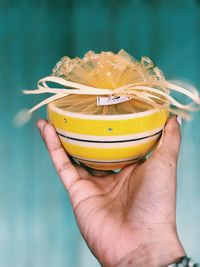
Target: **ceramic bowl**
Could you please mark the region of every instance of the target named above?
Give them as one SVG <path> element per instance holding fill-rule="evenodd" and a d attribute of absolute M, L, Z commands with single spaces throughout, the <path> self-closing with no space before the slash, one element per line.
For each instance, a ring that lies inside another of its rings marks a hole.
<path fill-rule="evenodd" d="M 55 106 L 54 101 L 48 105 L 48 116 L 49 120 L 55 127 L 63 146 L 69 155 L 70 155 L 76 160 L 91 168 L 99 170 L 113 170 L 120 169 L 126 166 L 137 162 L 144 158 L 157 144 L 162 132 L 164 126 L 168 117 L 168 112 L 163 109 L 159 110 L 155 109 L 131 114 L 113 115 L 89 115 L 65 111 Z"/>

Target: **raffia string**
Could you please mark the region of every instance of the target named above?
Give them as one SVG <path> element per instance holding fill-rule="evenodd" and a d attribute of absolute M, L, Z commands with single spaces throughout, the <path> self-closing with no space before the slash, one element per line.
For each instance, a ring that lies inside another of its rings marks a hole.
<path fill-rule="evenodd" d="M 199 109 L 193 105 L 195 104 L 200 105 L 200 98 L 197 91 L 190 91 L 182 87 L 166 81 L 165 84 L 165 88 L 169 90 L 173 90 L 184 95 L 194 101 L 190 103 L 185 105 L 184 105 L 179 102 L 169 95 L 169 93 L 163 90 L 143 85 L 143 83 L 128 84 L 114 89 L 110 89 L 98 88 L 77 83 L 65 80 L 64 78 L 53 76 L 48 76 L 43 78 L 38 81 L 38 89 L 34 90 L 26 90 L 22 93 L 29 94 L 40 94 L 49 93 L 54 95 L 39 103 L 31 109 L 29 111 L 30 114 L 42 106 L 48 104 L 53 101 L 64 97 L 71 94 L 76 95 L 95 95 L 100 96 L 104 95 L 111 96 L 125 96 L 138 99 L 143 101 L 149 103 L 156 108 L 164 108 L 173 113 L 178 113 L 185 117 L 186 117 L 186 113 L 183 111 L 193 111 Z M 52 82 L 55 84 L 66 87 L 67 88 L 51 88 L 46 84 Z M 170 105 L 173 106 L 179 110 L 170 109 Z M 158 99 L 160 102 L 161 104 L 158 103 Z"/>

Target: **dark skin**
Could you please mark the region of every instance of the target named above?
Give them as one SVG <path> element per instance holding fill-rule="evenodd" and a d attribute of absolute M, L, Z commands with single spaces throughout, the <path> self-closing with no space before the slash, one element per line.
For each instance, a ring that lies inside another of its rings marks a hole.
<path fill-rule="evenodd" d="M 44 120 L 39 120 L 37 124 L 42 137 L 45 142 L 56 169 L 65 187 L 68 192 L 75 216 L 81 232 L 88 246 L 103 267 L 124 267 L 128 266 L 137 267 L 145 266 L 152 267 L 166 266 L 180 259 L 185 253 L 177 235 L 176 224 L 176 173 L 180 142 L 180 128 L 175 116 L 169 119 L 165 127 L 164 136 L 161 146 L 153 152 L 152 156 L 146 161 L 125 167 L 123 170 L 116 174 L 108 171 L 91 171 L 71 161 L 69 157 L 63 148 L 53 126 L 48 122 Z"/>

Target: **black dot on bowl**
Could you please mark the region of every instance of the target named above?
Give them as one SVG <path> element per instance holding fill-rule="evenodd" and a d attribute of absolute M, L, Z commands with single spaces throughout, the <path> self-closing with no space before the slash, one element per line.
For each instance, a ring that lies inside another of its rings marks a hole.
<path fill-rule="evenodd" d="M 108 128 L 109 132 L 110 131 L 114 130 L 112 128 Z"/>
<path fill-rule="evenodd" d="M 67 119 L 65 117 L 64 120 L 65 124 L 67 121 Z"/>

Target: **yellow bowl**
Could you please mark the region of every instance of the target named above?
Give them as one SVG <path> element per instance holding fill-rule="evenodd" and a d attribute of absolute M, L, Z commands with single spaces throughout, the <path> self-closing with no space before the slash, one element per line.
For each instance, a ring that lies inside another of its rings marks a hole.
<path fill-rule="evenodd" d="M 53 102 L 48 105 L 48 116 L 50 121 L 55 127 L 63 146 L 70 156 L 89 167 L 100 170 L 114 170 L 119 169 L 136 162 L 140 160 L 149 152 L 154 148 L 158 141 L 164 126 L 168 117 L 168 113 L 165 109 L 159 110 L 153 109 L 137 113 L 117 115 L 89 115 L 65 111 L 55 106 Z"/>

